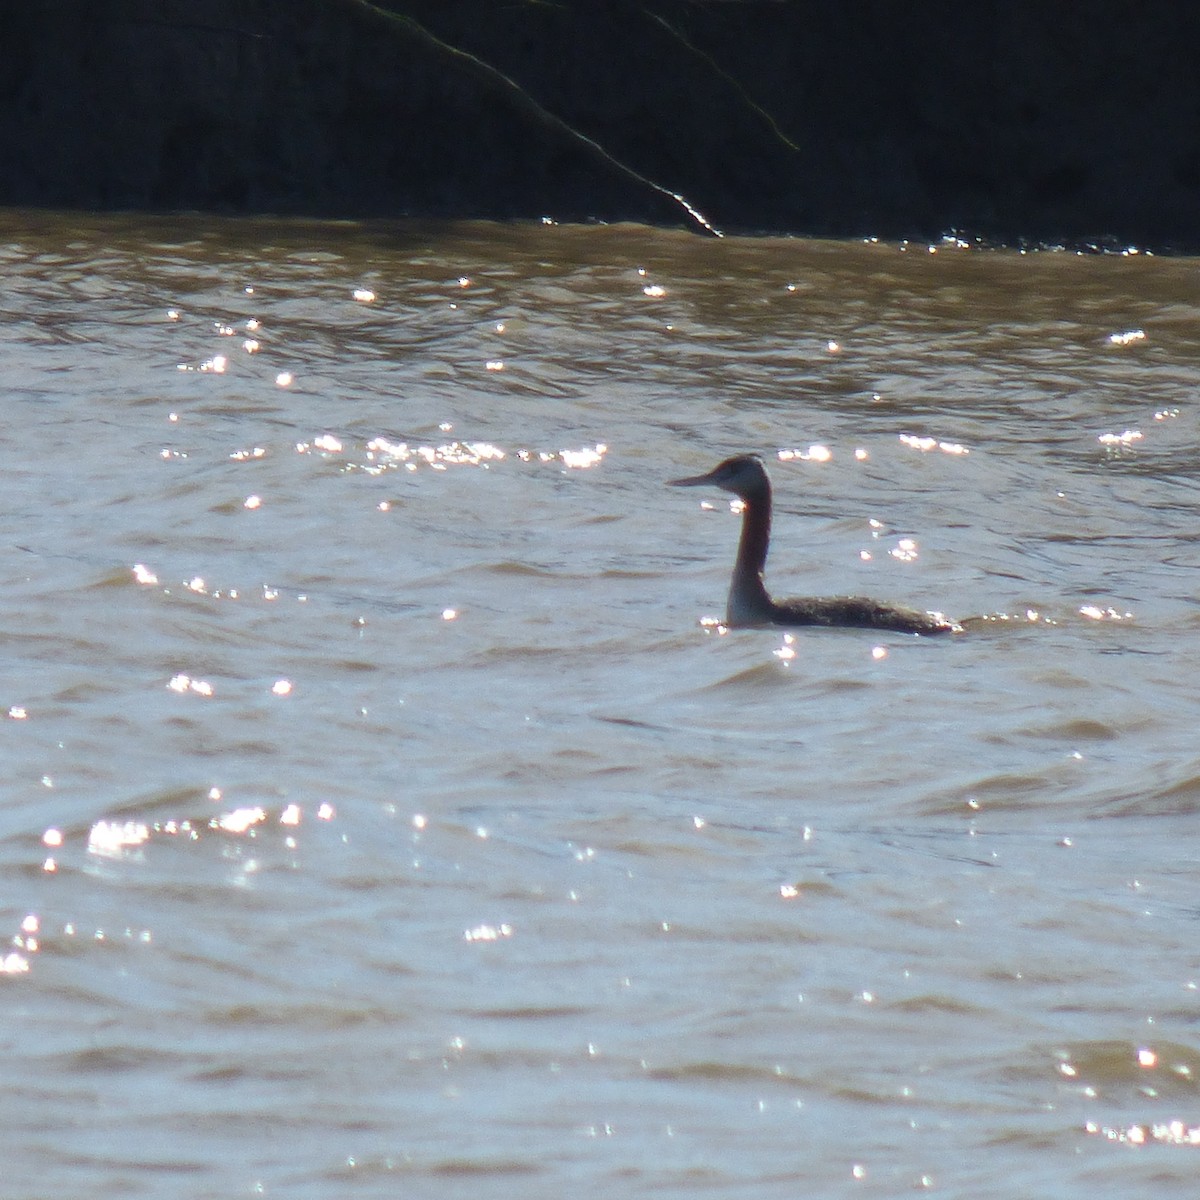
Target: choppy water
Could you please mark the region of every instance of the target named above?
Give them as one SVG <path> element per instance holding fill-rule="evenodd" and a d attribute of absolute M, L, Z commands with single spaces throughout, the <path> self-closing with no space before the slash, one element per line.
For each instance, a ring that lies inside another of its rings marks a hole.
<path fill-rule="evenodd" d="M 6 214 L 0 216 L 0 382 L 3 388 L 0 900 L 3 1196 L 747 1196 L 1141 1197 L 1189 1194 L 1200 1167 L 1198 868 L 1200 308 L 1194 260 L 695 238 L 635 228 L 374 227 Z M 752 448 L 772 461 L 778 512 L 768 580 L 779 593 L 855 591 L 999 620 L 951 642 L 856 632 L 718 630 L 738 523 L 722 494 L 670 492 L 662 482 Z"/>

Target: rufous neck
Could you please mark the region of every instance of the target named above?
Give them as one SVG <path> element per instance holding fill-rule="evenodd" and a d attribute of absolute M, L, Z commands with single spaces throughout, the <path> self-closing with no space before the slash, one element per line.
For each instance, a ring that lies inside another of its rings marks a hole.
<path fill-rule="evenodd" d="M 764 487 L 751 495 L 742 497 L 744 506 L 741 533 L 727 607 L 728 620 L 735 625 L 752 623 L 769 618 L 771 603 L 765 588 L 763 577 L 768 550 L 771 521 L 771 496 L 769 484 L 764 481 Z"/>

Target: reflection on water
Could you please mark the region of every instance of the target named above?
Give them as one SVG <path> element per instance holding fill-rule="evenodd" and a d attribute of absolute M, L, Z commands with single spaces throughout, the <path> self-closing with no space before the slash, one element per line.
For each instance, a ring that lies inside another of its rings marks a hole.
<path fill-rule="evenodd" d="M 0 838 L 6 880 L 0 983 L 8 1036 L 6 1195 L 85 1194 L 194 1194 L 393 1195 L 402 1190 L 552 1196 L 614 1183 L 629 1194 L 1012 1195 L 1157 1195 L 1194 1175 L 1197 988 L 1191 826 L 1200 798 L 1195 508 L 1200 311 L 1188 260 L 988 252 L 950 242 L 935 247 L 697 238 L 642 229 L 220 222 L 7 214 L 0 219 L 6 435 L 2 725 L 6 755 Z M 863 593 L 977 617 L 951 644 L 852 630 L 731 631 L 719 624 L 739 519 L 724 502 L 683 503 L 662 485 L 743 449 L 770 457 L 777 495 L 770 582 L 780 593 Z"/>

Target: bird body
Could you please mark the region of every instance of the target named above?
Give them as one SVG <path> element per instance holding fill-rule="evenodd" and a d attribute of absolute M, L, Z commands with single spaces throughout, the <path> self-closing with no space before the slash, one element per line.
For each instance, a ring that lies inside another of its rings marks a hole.
<path fill-rule="evenodd" d="M 863 628 L 928 635 L 962 632 L 962 626 L 939 612 L 922 611 L 905 606 L 858 596 L 809 597 L 775 601 L 765 589 L 764 572 L 769 544 L 772 509 L 771 485 L 764 463 L 757 455 L 737 455 L 725 460 L 707 474 L 670 481 L 671 486 L 685 487 L 715 485 L 738 496 L 744 504 L 741 534 L 727 604 L 726 622 L 730 627 L 779 626 L 817 626 Z"/>

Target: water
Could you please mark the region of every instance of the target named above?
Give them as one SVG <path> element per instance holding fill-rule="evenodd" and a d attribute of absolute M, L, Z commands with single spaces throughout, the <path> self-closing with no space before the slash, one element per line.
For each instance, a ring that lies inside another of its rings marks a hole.
<path fill-rule="evenodd" d="M 1 793 L 4 1196 L 679 1196 L 1135 1197 L 1192 1194 L 1200 1123 L 1195 815 L 1200 805 L 1196 520 L 1200 315 L 1193 260 L 782 241 L 715 241 L 636 228 L 316 225 L 11 214 L 0 216 L 0 353 L 4 392 Z M 720 631 L 737 523 L 724 496 L 661 486 L 748 448 L 769 456 L 778 506 L 768 582 L 777 593 L 854 591 L 995 620 L 953 641 L 842 631 Z"/>

